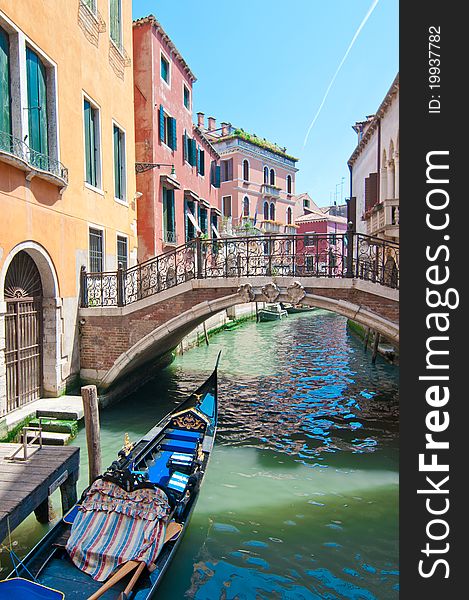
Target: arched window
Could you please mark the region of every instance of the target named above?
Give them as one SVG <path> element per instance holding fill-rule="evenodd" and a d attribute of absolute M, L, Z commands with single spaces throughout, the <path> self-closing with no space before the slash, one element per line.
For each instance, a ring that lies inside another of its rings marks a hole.
<path fill-rule="evenodd" d="M 267 166 L 265 167 L 264 168 L 264 184 L 268 184 L 269 182 L 269 170 Z"/>
<path fill-rule="evenodd" d="M 269 206 L 268 202 L 264 202 L 263 209 L 263 216 L 265 221 L 269 220 Z"/>
<path fill-rule="evenodd" d="M 290 194 L 292 193 L 292 179 L 290 175 L 287 175 L 286 181 L 287 185 L 287 193 Z"/>
<path fill-rule="evenodd" d="M 243 163 L 243 177 L 244 181 L 249 181 L 249 162 L 246 160 L 244 160 Z"/>
<path fill-rule="evenodd" d="M 292 223 L 292 211 L 291 207 L 288 207 L 287 210 L 286 217 L 286 221 L 288 225 L 291 225 Z"/>
<path fill-rule="evenodd" d="M 270 219 L 271 221 L 275 221 L 275 207 L 274 203 L 271 203 L 270 206 Z"/>
<path fill-rule="evenodd" d="M 272 168 L 270 171 L 270 185 L 275 185 L 275 172 Z"/>
<path fill-rule="evenodd" d="M 249 203 L 249 199 L 246 195 L 244 198 L 243 205 L 243 216 L 248 217 L 249 217 L 250 207 Z"/>

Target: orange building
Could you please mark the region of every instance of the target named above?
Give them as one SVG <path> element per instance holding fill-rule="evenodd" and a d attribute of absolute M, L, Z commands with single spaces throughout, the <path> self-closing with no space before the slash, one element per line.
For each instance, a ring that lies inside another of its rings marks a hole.
<path fill-rule="evenodd" d="M 128 267 L 137 261 L 134 117 L 133 101 L 131 1 L 125 0 L 30 0 L 26 3 L 15 0 L 0 0 L 0 416 L 41 396 L 58 396 L 76 381 L 79 371 L 79 324 L 76 320 L 81 266 L 90 271 L 116 270 L 118 262 Z"/>

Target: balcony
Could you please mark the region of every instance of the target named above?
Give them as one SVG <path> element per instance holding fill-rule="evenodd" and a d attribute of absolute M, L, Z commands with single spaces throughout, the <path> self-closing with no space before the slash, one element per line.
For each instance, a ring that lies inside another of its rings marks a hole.
<path fill-rule="evenodd" d="M 164 231 L 163 234 L 163 240 L 165 244 L 170 245 L 176 245 L 177 241 L 176 231 Z"/>
<path fill-rule="evenodd" d="M 260 222 L 260 228 L 263 233 L 276 233 L 274 234 L 280 233 L 280 230 L 281 224 L 275 221 L 265 220 Z"/>
<path fill-rule="evenodd" d="M 29 181 L 36 176 L 57 185 L 62 190 L 66 188 L 68 184 L 68 169 L 59 161 L 45 154 L 38 152 L 30 147 L 21 140 L 5 132 L 0 132 L 0 160 L 10 164 L 26 172 L 26 179 Z"/>
<path fill-rule="evenodd" d="M 383 234 L 386 236 L 395 238 L 399 237 L 399 199 L 387 199 L 375 205 L 363 214 L 362 220 L 366 222 L 366 233 L 369 235 L 374 235 Z"/>
<path fill-rule="evenodd" d="M 292 235 L 296 234 L 299 227 L 298 225 L 290 224 L 286 224 L 284 227 L 284 233 L 287 235 Z"/>
<path fill-rule="evenodd" d="M 277 198 L 281 196 L 280 195 L 281 188 L 278 187 L 274 185 L 267 184 L 263 184 L 262 187 L 262 194 L 267 197 Z"/>

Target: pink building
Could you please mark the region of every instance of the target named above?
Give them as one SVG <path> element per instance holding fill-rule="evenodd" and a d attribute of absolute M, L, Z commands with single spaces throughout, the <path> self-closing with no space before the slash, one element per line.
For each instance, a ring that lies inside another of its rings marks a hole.
<path fill-rule="evenodd" d="M 150 15 L 134 22 L 133 31 L 136 158 L 137 163 L 138 257 L 140 262 L 194 238 L 199 232 L 204 237 L 211 237 L 218 231 L 220 211 L 219 206 L 219 179 L 218 154 L 201 129 L 193 124 L 192 105 L 193 84 L 197 80 L 189 67 L 155 17 Z M 160 168 L 150 168 L 149 164 L 160 164 Z"/>
<path fill-rule="evenodd" d="M 218 129 L 214 118 L 210 116 L 205 133 L 220 155 L 221 179 L 220 197 L 223 222 L 223 230 L 224 234 L 261 233 L 292 234 L 296 232 L 295 219 L 302 213 L 295 196 L 295 179 L 297 158 L 287 154 L 286 150 L 265 140 L 224 123 Z"/>
<path fill-rule="evenodd" d="M 300 262 L 306 271 L 325 276 L 331 275 L 333 270 L 345 268 L 344 260 L 345 250 L 344 235 L 347 231 L 347 219 L 344 217 L 332 215 L 314 205 L 314 209 L 310 204 L 308 213 L 296 218 L 297 233 L 302 235 L 301 242 L 301 253 L 304 257 Z"/>

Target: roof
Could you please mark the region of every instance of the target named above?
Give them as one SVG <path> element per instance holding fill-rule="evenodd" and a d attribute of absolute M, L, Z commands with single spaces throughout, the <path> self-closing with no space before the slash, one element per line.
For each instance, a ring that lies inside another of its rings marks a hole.
<path fill-rule="evenodd" d="M 353 165 L 357 158 L 372 136 L 373 132 L 377 129 L 379 122 L 387 111 L 393 100 L 399 91 L 399 72 L 395 78 L 384 99 L 380 105 L 375 115 L 371 117 L 367 117 L 367 121 L 361 122 L 365 124 L 369 123 L 364 132 L 363 136 L 348 161 L 348 165 Z"/>
<path fill-rule="evenodd" d="M 220 156 L 213 145 L 211 141 L 206 136 L 204 131 L 200 129 L 197 125 L 193 125 L 193 131 L 197 133 L 202 141 L 208 146 L 216 158 L 217 160 L 221 157 Z"/>
<path fill-rule="evenodd" d="M 282 156 L 296 162 L 300 159 L 286 153 L 286 148 L 282 148 L 275 143 L 269 141 L 264 138 L 261 138 L 254 134 L 249 133 L 240 128 L 236 128 L 232 129 L 230 125 L 229 134 L 224 136 L 222 135 L 213 139 L 213 144 L 218 143 L 232 139 L 238 138 L 269 151 L 280 156 Z"/>
<path fill-rule="evenodd" d="M 302 223 L 314 222 L 325 221 L 334 223 L 347 225 L 347 219 L 344 217 L 330 215 L 322 211 L 313 211 L 313 212 L 306 214 L 295 219 L 295 223 L 299 224 Z"/>
<path fill-rule="evenodd" d="M 169 36 L 165 31 L 159 22 L 154 16 L 155 15 L 149 15 L 133 21 L 133 26 L 135 27 L 142 26 L 146 24 L 151 24 L 156 28 L 157 32 L 161 34 L 163 40 L 167 45 L 190 79 L 194 83 L 197 79 Z"/>

